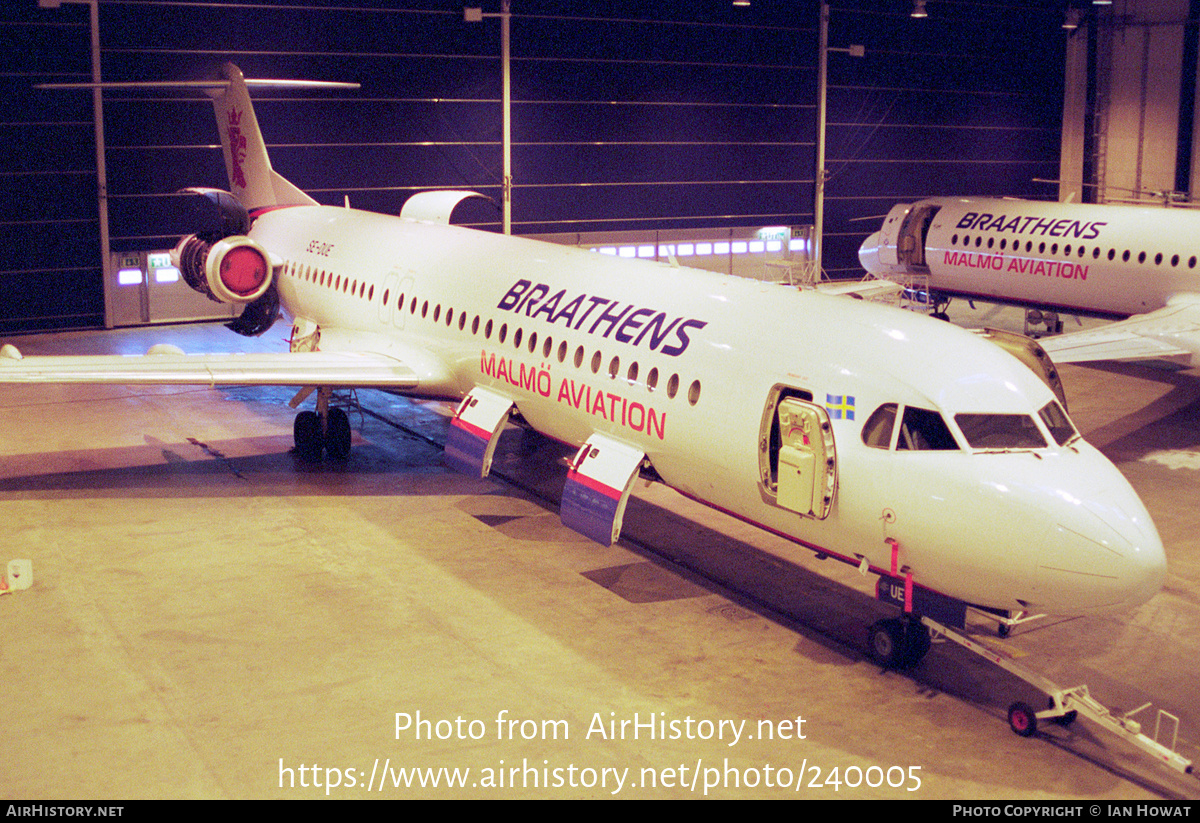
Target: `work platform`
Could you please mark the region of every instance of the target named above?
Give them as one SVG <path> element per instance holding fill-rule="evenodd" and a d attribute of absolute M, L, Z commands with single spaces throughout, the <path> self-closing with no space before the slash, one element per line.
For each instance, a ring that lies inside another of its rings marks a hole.
<path fill-rule="evenodd" d="M 637 485 L 620 545 L 604 548 L 560 526 L 557 510 L 562 448 L 514 430 L 499 445 L 493 479 L 476 480 L 445 469 L 440 449 L 450 408 L 359 391 L 352 456 L 344 463 L 307 464 L 292 455 L 291 389 L 7 387 L 0 403 L 0 515 L 7 534 L 0 560 L 32 559 L 34 587 L 0 598 L 0 694 L 8 744 L 0 748 L 0 795 L 6 799 L 221 797 L 691 797 L 708 796 L 735 798 L 1139 799 L 1200 796 L 1200 782 L 1159 768 L 1084 719 L 1022 739 L 1010 732 L 1006 710 L 1017 699 L 1041 709 L 1045 697 L 953 644 L 939 644 L 909 672 L 882 671 L 864 651 L 870 623 L 892 613 L 873 599 L 874 577 L 814 556 L 793 567 L 772 557 L 779 540 L 656 486 Z M 1165 590 L 1135 612 L 1103 618 L 1052 619 L 1020 627 L 1004 642 L 984 620 L 978 634 L 1059 683 L 1087 683 L 1094 698 L 1127 711 L 1150 701 L 1180 717 L 1180 753 L 1200 755 L 1200 547 L 1196 491 L 1200 473 L 1200 373 L 1070 368 L 1061 370 L 1072 414 L 1085 435 L 1121 467 L 1156 518 L 1171 568 Z M 171 342 L 188 351 L 283 348 L 284 328 L 247 342 L 216 325 L 19 337 L 24 353 L 142 352 L 153 342 Z M 459 769 L 466 786 L 449 789 L 443 769 Z"/>

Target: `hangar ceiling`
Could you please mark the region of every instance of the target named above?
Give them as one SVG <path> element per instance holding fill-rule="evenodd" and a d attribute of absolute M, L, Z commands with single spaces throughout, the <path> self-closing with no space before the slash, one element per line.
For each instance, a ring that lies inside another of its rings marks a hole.
<path fill-rule="evenodd" d="M 813 222 L 819 3 L 790 0 L 754 0 L 748 9 L 720 0 L 655 5 L 614 0 L 604 6 L 559 0 L 512 0 L 513 232 L 523 233 L 804 224 Z M 461 2 L 264 0 L 252 3 L 99 0 L 102 71 L 105 81 L 209 77 L 223 60 L 236 61 L 247 76 L 350 80 L 363 84 L 359 92 L 263 91 L 256 104 L 275 167 L 320 201 L 394 213 L 412 192 L 430 188 L 470 188 L 498 198 L 501 186 L 499 21 L 464 22 Z M 829 53 L 825 268 L 833 276 L 859 275 L 855 251 L 872 223 L 855 219 L 882 214 L 897 200 L 955 193 L 1055 197 L 1055 189 L 1031 181 L 1059 176 L 1065 34 L 1060 10 L 1032 0 L 931 2 L 929 19 L 912 20 L 908 0 L 832 3 L 828 42 L 835 49 L 862 43 L 866 56 Z M 104 323 L 90 95 L 86 92 L 36 90 L 35 83 L 87 80 L 91 77 L 87 5 L 40 9 L 35 0 L 21 0 L 0 10 L 0 45 L 8 70 L 0 79 L 8 113 L 0 124 L 9 154 L 2 180 L 4 261 L 0 266 L 0 332 L 98 326 Z M 186 92 L 105 91 L 106 164 L 112 245 L 115 250 L 169 248 L 193 218 L 170 193 L 187 186 L 224 186 L 224 171 L 207 99 Z M 481 228 L 499 229 L 499 212 L 487 208 L 469 216 Z M 499 0 L 486 0 L 485 16 L 499 11 Z"/>

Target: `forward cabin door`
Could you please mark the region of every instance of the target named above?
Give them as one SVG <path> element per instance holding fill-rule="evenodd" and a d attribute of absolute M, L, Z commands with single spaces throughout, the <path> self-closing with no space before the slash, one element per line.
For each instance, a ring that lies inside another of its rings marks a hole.
<path fill-rule="evenodd" d="M 804 516 L 825 519 L 832 509 L 837 487 L 837 455 L 828 413 L 824 407 L 813 402 L 811 392 L 786 386 L 776 386 L 769 395 L 760 429 L 759 457 L 760 465 L 760 487 L 765 496 L 776 505 Z"/>
<path fill-rule="evenodd" d="M 899 230 L 898 245 L 898 263 L 907 266 L 911 269 L 928 269 L 925 253 L 928 230 L 941 206 L 933 204 L 918 204 L 911 209 L 904 219 Z"/>

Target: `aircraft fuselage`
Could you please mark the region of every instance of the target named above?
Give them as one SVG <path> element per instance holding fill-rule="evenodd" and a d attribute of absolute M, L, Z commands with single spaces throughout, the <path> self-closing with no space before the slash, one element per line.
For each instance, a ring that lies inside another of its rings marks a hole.
<path fill-rule="evenodd" d="M 880 229 L 863 243 L 859 257 L 865 269 L 884 278 L 911 273 L 928 274 L 930 289 L 948 295 L 990 299 L 1097 316 L 1126 317 L 1159 309 L 1174 295 L 1197 291 L 1200 286 L 1200 252 L 1195 245 L 1200 215 L 1188 209 L 1144 206 L 1096 205 L 981 198 L 936 198 L 894 206 Z"/>
<path fill-rule="evenodd" d="M 1107 460 L 1077 436 L 1055 438 L 1044 416 L 1054 396 L 1033 374 L 992 344 L 925 318 L 849 300 L 649 262 L 621 260 L 567 247 L 332 207 L 293 207 L 260 215 L 250 235 L 284 263 L 277 280 L 282 304 L 292 316 L 320 328 L 320 348 L 389 352 L 422 375 L 417 394 L 455 399 L 480 386 L 511 399 L 529 426 L 576 447 L 597 432 L 642 451 L 661 480 L 684 494 L 789 538 L 799 545 L 895 575 L 911 573 L 915 583 L 971 603 L 1009 610 L 1030 609 L 1076 613 L 1117 608 L 1141 601 L 1161 584 L 1164 556 L 1153 525 L 1131 488 Z M 815 407 L 831 428 L 832 501 L 824 517 L 798 512 L 789 497 L 785 416 L 777 410 L 784 401 Z M 1037 447 L 982 449 L 968 445 L 955 415 L 1018 417 L 1039 430 Z M 926 412 L 946 422 L 940 445 L 921 444 L 915 428 Z M 869 446 L 864 423 L 891 405 L 898 419 Z"/>

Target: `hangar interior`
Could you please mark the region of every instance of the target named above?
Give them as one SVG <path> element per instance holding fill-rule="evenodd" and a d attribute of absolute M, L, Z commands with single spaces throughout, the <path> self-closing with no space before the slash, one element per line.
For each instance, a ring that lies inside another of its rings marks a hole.
<path fill-rule="evenodd" d="M 520 0 L 511 6 L 512 231 L 516 234 L 812 225 L 817 131 L 819 3 L 681 4 L 648 11 L 644 3 L 613 2 L 600 13 L 563 0 Z M 395 214 L 411 193 L 432 188 L 469 189 L 502 199 L 502 68 L 498 1 L 483 5 L 484 20 L 466 23 L 462 7 L 435 0 L 398 4 L 376 0 L 355 4 L 100 2 L 97 8 L 101 79 L 112 82 L 211 77 L 221 61 L 235 61 L 247 76 L 358 81 L 354 92 L 263 91 L 256 102 L 274 163 L 319 201 Z M 829 20 L 824 266 L 832 277 L 859 274 L 856 251 L 869 225 L 855 218 L 884 214 L 895 201 L 962 191 L 1053 199 L 1054 187 L 1032 181 L 1058 178 L 1064 44 L 1061 12 L 1041 4 L 946 3 L 924 20 L 910 18 L 911 2 L 833 4 Z M 4 178 L 3 332 L 103 326 L 92 99 L 86 91 L 45 91 L 34 85 L 92 79 L 89 6 L 72 2 L 47 10 L 30 0 L 0 10 L 10 68 L 0 80 L 11 114 L 3 124 L 12 170 Z M 112 89 L 102 95 L 109 244 L 115 253 L 170 248 L 198 219 L 174 193 L 189 186 L 224 186 L 224 169 L 207 98 L 194 92 Z M 498 230 L 498 210 L 483 206 L 460 221 Z M 856 43 L 866 47 L 862 58 L 841 51 Z"/>
<path fill-rule="evenodd" d="M 387 797 L 697 796 L 686 770 L 732 763 L 738 781 L 713 796 L 772 797 L 768 764 L 821 777 L 792 796 L 832 798 L 1195 798 L 1195 782 L 1164 774 L 1086 725 L 1023 742 L 1007 730 L 1003 709 L 1025 686 L 962 652 L 939 646 L 915 672 L 882 671 L 862 654 L 862 631 L 880 612 L 870 581 L 817 559 L 798 567 L 774 560 L 773 537 L 655 486 L 637 488 L 627 541 L 604 550 L 562 527 L 554 510 L 564 468 L 553 445 L 513 432 L 502 445 L 497 480 L 466 479 L 443 469 L 444 407 L 360 391 L 352 457 L 342 466 L 308 466 L 291 456 L 291 390 L 6 388 L 0 492 L 12 557 L 32 557 L 35 588 L 0 598 L 6 697 L 25 742 L 0 754 L 4 797 L 359 797 L 374 767 L 394 770 Z M 189 351 L 286 348 L 284 328 L 247 341 L 209 325 L 118 329 L 107 306 L 102 244 L 117 258 L 168 249 L 198 218 L 180 188 L 225 185 L 209 100 L 179 91 L 116 89 L 102 94 L 105 156 L 95 161 L 92 94 L 34 87 L 92 78 L 90 11 L 95 11 L 103 80 L 202 79 L 228 59 L 250 76 L 358 81 L 357 92 L 267 91 L 254 99 L 276 168 L 320 201 L 395 214 L 414 191 L 470 188 L 502 199 L 500 3 L 484 3 L 477 23 L 446 2 L 64 2 L 50 9 L 30 0 L 0 9 L 5 116 L 0 329 L 28 353 L 140 353 L 165 337 Z M 952 194 L 1105 201 L 1193 189 L 1196 3 L 933 2 L 918 20 L 908 0 L 830 4 L 823 267 L 830 277 L 858 277 L 857 246 L 894 202 Z M 584 5 L 560 0 L 512 0 L 512 233 L 564 237 L 727 231 L 813 224 L 816 188 L 820 4 L 784 2 Z M 1133 614 L 1056 622 L 1017 632 L 1006 647 L 1062 682 L 1084 682 L 1126 712 L 1150 701 L 1179 717 L 1178 749 L 1200 755 L 1200 706 L 1193 691 L 1200 557 L 1192 545 L 1200 394 L 1195 373 L 1064 368 L 1072 414 L 1083 433 L 1121 467 L 1155 516 L 1172 564 L 1166 590 Z M 768 721 L 777 739 L 620 737 L 608 722 L 648 718 Z M 489 785 L 416 785 L 408 768 L 492 770 Z M 1020 325 L 1011 313 L 961 305 L 955 322 Z M 623 768 L 653 770 L 661 784 L 633 791 L 614 783 Z M 462 222 L 498 231 L 498 209 L 480 204 Z M 1079 10 L 1079 28 L 1062 28 L 1068 10 Z"/>

